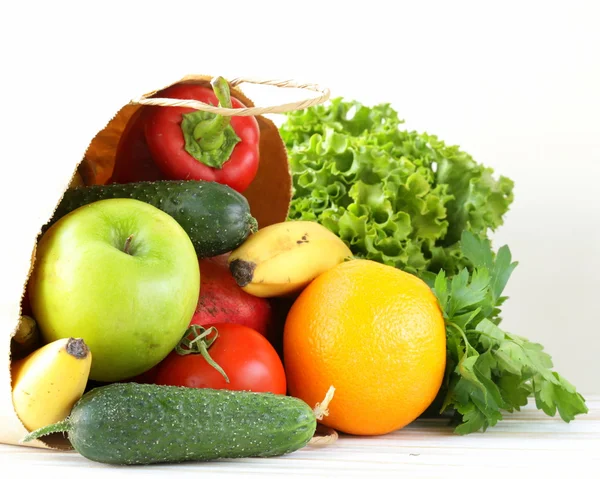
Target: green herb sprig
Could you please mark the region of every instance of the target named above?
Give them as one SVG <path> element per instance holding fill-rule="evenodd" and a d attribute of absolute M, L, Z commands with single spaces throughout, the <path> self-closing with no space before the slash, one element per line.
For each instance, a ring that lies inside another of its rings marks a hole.
<path fill-rule="evenodd" d="M 424 273 L 422 277 L 432 288 L 441 306 L 446 324 L 447 336 L 447 365 L 445 378 L 441 391 L 444 400 L 440 411 L 455 410 L 456 434 L 466 434 L 487 429 L 503 418 L 502 411 L 512 412 L 527 404 L 530 396 L 534 395 L 537 408 L 552 416 L 558 412 L 563 421 L 570 422 L 577 415 L 589 412 L 584 399 L 569 382 L 552 369 L 553 365 L 551 358 L 540 345 L 520 336 L 503 331 L 500 327 L 500 307 L 507 297 L 501 295 L 517 263 L 512 261 L 510 249 L 506 246 L 501 247 L 495 255 L 488 240 L 482 239 L 465 230 L 461 237 L 461 252 L 474 266 L 471 272 L 466 267 L 449 280 L 443 270 L 437 274 Z"/>

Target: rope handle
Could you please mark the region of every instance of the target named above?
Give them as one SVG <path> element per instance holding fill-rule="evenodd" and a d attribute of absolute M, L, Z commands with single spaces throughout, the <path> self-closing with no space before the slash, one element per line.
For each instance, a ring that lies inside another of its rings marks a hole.
<path fill-rule="evenodd" d="M 215 106 L 196 100 L 186 100 L 167 98 L 150 98 L 155 92 L 148 93 L 133 100 L 129 103 L 150 106 L 166 106 L 191 108 L 217 114 L 224 116 L 254 116 L 272 113 L 283 113 L 296 110 L 300 110 L 323 103 L 329 99 L 330 95 L 329 89 L 321 87 L 315 84 L 307 83 L 298 83 L 292 80 L 265 80 L 240 77 L 228 82 L 230 86 L 234 87 L 244 83 L 274 86 L 278 88 L 287 88 L 308 90 L 319 93 L 319 96 L 305 100 L 273 106 L 261 107 L 227 108 Z"/>

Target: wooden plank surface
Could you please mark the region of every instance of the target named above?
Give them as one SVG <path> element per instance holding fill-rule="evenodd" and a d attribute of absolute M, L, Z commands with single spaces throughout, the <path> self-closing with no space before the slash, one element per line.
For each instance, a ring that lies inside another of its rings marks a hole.
<path fill-rule="evenodd" d="M 52 477 L 165 477 L 169 476 L 202 477 L 235 477 L 239 476 L 264 477 L 275 475 L 314 477 L 400 477 L 449 477 L 465 477 L 466 472 L 481 477 L 566 477 L 600 477 L 600 396 L 588 398 L 589 413 L 568 424 L 546 416 L 531 405 L 520 412 L 506 415 L 506 419 L 486 432 L 462 436 L 456 436 L 443 420 L 420 420 L 396 433 L 375 437 L 352 437 L 342 435 L 336 443 L 325 447 L 308 447 L 287 456 L 267 459 L 243 459 L 171 465 L 133 466 L 114 467 L 91 462 L 74 452 L 57 452 L 14 446 L 0 445 L 0 477 Z M 18 475 L 4 476 L 6 468 L 19 471 Z"/>

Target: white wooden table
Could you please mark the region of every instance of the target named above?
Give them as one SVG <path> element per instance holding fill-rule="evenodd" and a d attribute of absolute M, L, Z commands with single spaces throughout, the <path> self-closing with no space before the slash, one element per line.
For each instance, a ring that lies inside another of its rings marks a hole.
<path fill-rule="evenodd" d="M 506 415 L 506 419 L 486 432 L 462 436 L 455 435 L 443 420 L 421 420 L 395 433 L 377 437 L 355 437 L 343 436 L 334 444 L 324 447 L 308 447 L 287 456 L 267 459 L 243 459 L 171 465 L 131 466 L 108 466 L 89 461 L 74 452 L 58 452 L 15 446 L 0 445 L 0 478 L 20 479 L 24 477 L 77 477 L 86 479 L 92 477 L 194 477 L 233 477 L 243 475 L 262 477 L 274 475 L 320 477 L 441 477 L 503 477 L 509 479 L 517 477 L 540 478 L 545 477 L 600 478 L 600 396 L 586 398 L 590 412 L 567 425 L 557 418 L 550 418 L 530 405 L 520 412 Z"/>

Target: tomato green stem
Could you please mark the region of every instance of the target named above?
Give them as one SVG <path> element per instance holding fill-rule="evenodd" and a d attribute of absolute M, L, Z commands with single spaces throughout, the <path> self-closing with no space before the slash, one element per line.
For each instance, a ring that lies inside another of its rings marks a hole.
<path fill-rule="evenodd" d="M 214 150 L 220 148 L 225 140 L 224 131 L 230 122 L 230 116 L 216 115 L 212 118 L 199 122 L 194 129 L 193 134 L 198 143 L 203 150 Z M 219 101 L 219 106 L 226 108 L 232 108 L 229 85 L 226 80 L 220 76 L 216 76 L 211 81 L 211 85 L 214 91 L 215 95 Z"/>
<path fill-rule="evenodd" d="M 196 354 L 201 354 L 205 360 L 223 376 L 228 384 L 230 381 L 226 373 L 211 357 L 208 351 L 218 336 L 218 331 L 214 326 L 206 329 L 199 325 L 194 324 L 189 327 L 179 344 L 176 346 L 175 350 L 179 355 Z"/>

